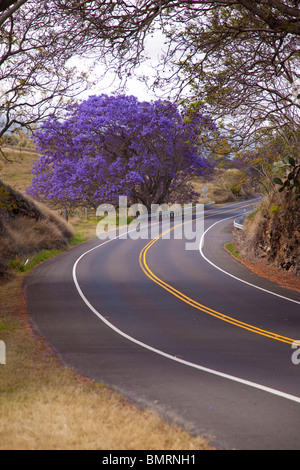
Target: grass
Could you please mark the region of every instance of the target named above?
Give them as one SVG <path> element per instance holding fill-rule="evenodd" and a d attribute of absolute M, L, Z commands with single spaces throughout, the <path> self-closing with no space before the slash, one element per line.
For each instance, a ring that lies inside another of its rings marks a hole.
<path fill-rule="evenodd" d="M 36 266 L 42 262 L 47 260 L 48 259 L 61 253 L 62 253 L 63 250 L 44 250 L 30 259 L 25 260 L 27 261 L 16 259 L 9 262 L 10 267 L 17 271 L 25 273 L 30 271 L 31 270 Z"/>
<path fill-rule="evenodd" d="M 82 450 L 137 450 L 141 449 L 156 450 L 181 450 L 212 449 L 209 443 L 201 437 L 193 437 L 187 431 L 168 423 L 149 410 L 141 410 L 107 387 L 80 376 L 70 368 L 61 364 L 53 350 L 32 330 L 22 290 L 22 286 L 25 274 L 20 272 L 14 279 L 0 287 L 0 340 L 5 341 L 7 354 L 6 365 L 0 365 L 1 376 L 0 385 L 0 450 Z"/>
<path fill-rule="evenodd" d="M 253 221 L 256 215 L 259 211 L 259 210 L 257 207 L 256 209 L 247 215 L 247 220 L 252 221 Z"/>
<path fill-rule="evenodd" d="M 6 164 L 1 166 L 0 171 L 0 176 L 3 182 L 8 184 L 18 191 L 24 192 L 31 184 L 32 179 L 32 175 L 31 171 L 34 163 L 38 161 L 39 157 L 38 153 L 31 149 L 27 149 L 11 148 L 4 153 L 12 160 L 12 163 Z"/>
<path fill-rule="evenodd" d="M 242 257 L 235 247 L 234 245 L 235 244 L 231 242 L 226 244 L 225 245 L 225 249 L 233 256 L 237 259 L 242 259 Z"/>
<path fill-rule="evenodd" d="M 21 273 L 28 273 L 34 268 L 41 263 L 57 255 L 62 253 L 65 249 L 60 249 L 56 250 L 43 250 L 33 257 L 21 260 L 17 258 L 8 262 L 8 265 L 14 270 Z M 75 246 L 86 241 L 95 236 L 95 225 L 91 222 L 90 229 L 90 234 L 83 231 L 76 232 L 74 237 L 71 239 L 70 244 L 71 246 Z M 82 224 L 79 225 L 82 226 Z"/>
<path fill-rule="evenodd" d="M 87 219 L 80 218 L 71 218 L 70 223 L 72 227 L 75 232 L 75 236 L 71 242 L 71 244 L 77 244 L 85 241 L 96 236 L 96 232 L 97 224 L 100 222 L 101 218 L 91 217 Z M 106 217 L 104 222 L 109 222 L 117 227 L 119 226 L 119 220 L 114 218 L 108 219 L 110 218 Z M 127 217 L 127 225 L 133 220 L 133 217 Z"/>

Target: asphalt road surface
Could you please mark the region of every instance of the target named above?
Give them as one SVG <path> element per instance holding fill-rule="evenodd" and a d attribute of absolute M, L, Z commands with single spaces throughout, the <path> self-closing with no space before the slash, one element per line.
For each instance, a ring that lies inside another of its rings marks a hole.
<path fill-rule="evenodd" d="M 141 228 L 137 240 L 128 235 L 105 240 L 94 239 L 40 265 L 26 280 L 25 289 L 28 307 L 34 328 L 57 352 L 63 362 L 73 367 L 81 374 L 108 385 L 143 407 L 154 409 L 163 417 L 184 426 L 194 433 L 206 435 L 217 448 L 242 450 L 253 449 L 300 449 L 300 352 L 292 342 L 300 339 L 300 295 L 295 291 L 283 288 L 250 272 L 224 250 L 224 243 L 231 240 L 234 218 L 252 209 L 253 200 L 206 210 L 204 217 L 197 215 L 196 220 L 181 225 L 181 219 L 175 219 L 170 230 L 166 222 L 162 222 L 158 238 L 145 238 L 150 227 Z M 180 238 L 179 227 L 187 229 L 189 225 L 197 234 L 197 246 L 186 239 L 191 232 L 187 230 L 184 237 Z M 202 219 L 204 234 L 199 237 Z"/>

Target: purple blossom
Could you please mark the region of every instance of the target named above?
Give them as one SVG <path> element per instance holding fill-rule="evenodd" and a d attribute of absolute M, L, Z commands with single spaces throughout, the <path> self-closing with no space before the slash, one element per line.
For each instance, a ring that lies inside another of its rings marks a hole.
<path fill-rule="evenodd" d="M 97 207 L 101 202 L 115 203 L 120 195 L 126 195 L 130 203 L 140 202 L 148 207 L 152 204 L 193 202 L 198 195 L 194 192 L 191 182 L 192 178 L 208 174 L 212 168 L 206 157 L 204 148 L 199 145 L 201 132 L 213 132 L 217 129 L 209 116 L 203 115 L 198 112 L 188 119 L 176 106 L 168 101 L 140 102 L 133 96 L 113 96 L 102 95 L 91 97 L 82 103 L 69 108 L 65 121 L 60 121 L 52 117 L 36 132 L 35 139 L 38 150 L 43 154 L 40 160 L 33 168 L 33 181 L 28 191 L 31 196 L 59 206 L 71 204 Z"/>

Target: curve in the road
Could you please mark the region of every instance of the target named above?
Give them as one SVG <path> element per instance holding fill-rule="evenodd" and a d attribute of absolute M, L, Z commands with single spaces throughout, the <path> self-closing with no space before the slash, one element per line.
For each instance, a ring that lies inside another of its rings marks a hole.
<path fill-rule="evenodd" d="M 184 302 L 199 310 L 200 310 L 221 320 L 232 324 L 238 327 L 243 328 L 254 333 L 259 334 L 284 343 L 291 344 L 295 343 L 295 339 L 285 337 L 276 333 L 264 330 L 253 325 L 248 324 L 209 308 L 194 300 L 187 296 L 182 292 L 176 289 L 159 278 L 149 267 L 147 261 L 147 254 L 150 249 L 166 232 L 164 233 L 149 242 L 140 252 L 139 261 L 141 268 L 146 275 L 154 282 Z M 209 262 L 215 267 L 220 270 L 216 265 L 210 262 L 204 255 L 202 249 L 206 233 L 217 224 L 225 220 L 224 218 L 223 220 L 217 222 L 210 227 L 202 236 L 199 249 L 202 256 L 205 260 Z M 278 294 L 271 292 L 242 280 L 226 272 L 229 275 L 240 281 L 269 293 L 279 296 L 287 300 L 300 304 L 300 302 L 281 296 Z M 169 229 L 166 231 L 173 231 L 177 226 Z M 230 211 L 224 211 L 224 213 L 231 212 Z M 245 205 L 244 207 L 249 207 L 249 205 Z M 211 217 L 209 215 L 204 217 Z"/>
<path fill-rule="evenodd" d="M 260 290 L 264 292 L 278 297 L 283 299 L 300 305 L 300 301 L 295 300 L 272 291 L 263 288 L 259 286 L 253 284 L 247 281 L 237 277 L 221 268 L 214 263 L 210 260 L 204 255 L 203 250 L 204 238 L 206 234 L 218 224 L 223 222 L 229 218 L 227 218 L 216 222 L 207 229 L 204 233 L 201 238 L 199 249 L 199 251 L 202 257 L 210 264 L 215 268 L 219 270 L 225 274 L 240 282 L 242 282 L 252 287 Z"/>
<path fill-rule="evenodd" d="M 196 369 L 255 388 L 300 404 L 300 397 L 295 396 L 266 386 L 208 368 L 192 362 L 186 361 L 176 356 L 171 355 L 139 340 L 129 335 L 118 328 L 100 313 L 90 302 L 84 294 L 80 286 L 77 275 L 77 269 L 80 262 L 84 257 L 94 251 L 119 238 L 120 237 L 116 236 L 85 252 L 77 259 L 73 267 L 73 280 L 79 295 L 88 308 L 105 324 L 119 335 L 136 344 L 159 355 L 192 368 Z M 156 283 L 176 297 L 194 307 L 208 314 L 216 317 L 223 321 L 229 322 L 237 326 L 270 338 L 287 343 L 292 344 L 295 340 L 273 333 L 239 321 L 231 317 L 224 315 L 201 304 L 188 297 L 184 294 L 163 281 L 150 270 L 146 261 L 146 256 L 149 249 L 161 238 L 162 234 L 151 241 L 142 249 L 140 256 L 140 265 L 144 272 L 152 281 Z M 252 203 L 241 207 L 249 207 Z M 225 213 L 231 212 L 231 209 L 223 212 Z M 204 217 L 210 217 L 210 215 Z"/>
<path fill-rule="evenodd" d="M 296 340 L 282 336 L 278 334 L 270 332 L 254 326 L 240 321 L 232 317 L 223 314 L 219 312 L 209 308 L 194 300 L 184 294 L 162 280 L 152 272 L 147 263 L 146 256 L 148 251 L 153 245 L 157 240 L 154 240 L 147 245 L 141 252 L 139 261 L 142 269 L 147 276 L 154 282 L 159 285 L 167 291 L 184 302 L 201 311 L 217 318 L 228 323 L 247 330 L 270 338 L 279 341 L 289 344 L 293 344 Z"/>

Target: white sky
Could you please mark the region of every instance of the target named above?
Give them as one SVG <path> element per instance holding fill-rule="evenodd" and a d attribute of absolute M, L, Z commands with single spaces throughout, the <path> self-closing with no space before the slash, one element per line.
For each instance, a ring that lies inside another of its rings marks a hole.
<path fill-rule="evenodd" d="M 159 62 L 159 56 L 162 51 L 164 38 L 161 32 L 158 31 L 147 41 L 146 54 L 149 60 L 136 71 L 147 76 L 154 77 L 155 73 L 155 67 Z M 110 94 L 116 91 L 120 83 L 120 80 L 112 74 L 108 74 L 105 80 L 101 79 L 104 69 L 102 64 L 97 68 L 95 69 L 94 74 L 98 82 L 96 86 L 80 95 L 79 99 L 85 99 L 92 95 L 96 94 L 97 95 L 103 93 Z M 141 101 L 150 101 L 159 97 L 147 88 L 145 84 L 133 77 L 127 79 L 126 88 L 124 91 L 127 95 L 134 95 Z M 78 67 L 78 63 L 75 63 Z"/>

